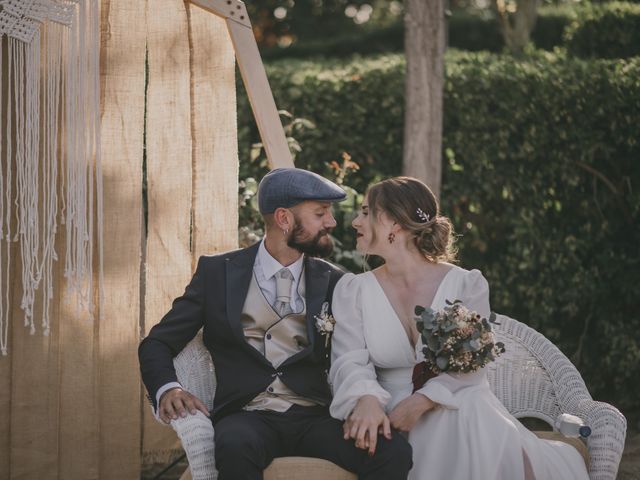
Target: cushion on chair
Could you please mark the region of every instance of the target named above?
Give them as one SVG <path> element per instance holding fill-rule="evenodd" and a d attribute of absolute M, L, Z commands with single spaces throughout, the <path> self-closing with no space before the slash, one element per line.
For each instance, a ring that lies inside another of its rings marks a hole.
<path fill-rule="evenodd" d="M 314 458 L 300 457 L 284 457 L 282 458 L 276 458 L 264 472 L 264 480 L 357 480 L 357 476 L 326 460 Z M 188 467 L 179 480 L 192 480 L 192 475 Z"/>
<path fill-rule="evenodd" d="M 548 440 L 560 441 L 571 445 L 578 450 L 582 457 L 588 470 L 590 462 L 589 452 L 587 447 L 583 441 L 578 438 L 567 437 L 558 432 L 548 431 L 533 431 L 538 437 L 543 439 Z"/>
<path fill-rule="evenodd" d="M 281 458 L 276 458 L 264 472 L 264 480 L 356 480 L 357 476 L 326 460 L 314 458 L 302 457 L 283 457 Z M 548 440 L 561 441 L 569 444 L 576 448 L 583 458 L 587 467 L 589 464 L 589 454 L 586 445 L 579 439 L 566 437 L 557 432 L 545 431 L 536 431 L 535 434 L 540 438 Z M 191 480 L 192 478 L 188 468 L 181 477 L 180 480 Z"/>
<path fill-rule="evenodd" d="M 326 460 L 322 459 L 302 457 L 283 457 L 281 458 L 276 458 L 264 472 L 264 480 L 294 480 L 298 479 L 303 480 L 356 480 L 357 476 Z"/>

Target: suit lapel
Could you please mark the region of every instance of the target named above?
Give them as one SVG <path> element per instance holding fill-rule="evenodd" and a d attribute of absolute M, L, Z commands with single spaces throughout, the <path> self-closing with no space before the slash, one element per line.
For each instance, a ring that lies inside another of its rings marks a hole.
<path fill-rule="evenodd" d="M 306 288 L 306 315 L 307 331 L 311 344 L 314 344 L 316 335 L 315 318 L 321 311 L 322 305 L 325 300 L 329 282 L 330 274 L 330 270 L 325 266 L 323 262 L 319 262 L 311 258 L 307 260 Z"/>
<path fill-rule="evenodd" d="M 262 355 L 246 341 L 240 318 L 242 311 L 248 292 L 253 273 L 253 269 L 260 242 L 241 252 L 233 258 L 227 258 L 225 263 L 226 271 L 226 297 L 227 319 L 234 334 L 241 344 L 251 352 L 255 356 L 263 361 L 269 363 L 263 355 Z"/>

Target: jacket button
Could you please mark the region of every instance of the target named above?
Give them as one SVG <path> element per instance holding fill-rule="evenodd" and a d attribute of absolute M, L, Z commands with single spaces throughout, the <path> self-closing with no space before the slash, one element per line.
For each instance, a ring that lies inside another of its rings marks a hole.
<path fill-rule="evenodd" d="M 269 332 L 266 336 L 267 339 L 271 339 L 272 337 L 272 336 Z"/>
<path fill-rule="evenodd" d="M 267 391 L 271 393 L 274 391 L 273 387 L 268 387 Z"/>

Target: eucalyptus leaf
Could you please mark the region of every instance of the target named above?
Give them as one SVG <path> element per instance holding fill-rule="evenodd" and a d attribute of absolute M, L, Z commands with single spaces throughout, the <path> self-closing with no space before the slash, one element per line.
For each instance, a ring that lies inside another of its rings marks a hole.
<path fill-rule="evenodd" d="M 429 349 L 435 352 L 436 351 L 440 348 L 440 342 L 438 338 L 434 336 L 430 336 L 427 340 L 427 345 Z"/>
<path fill-rule="evenodd" d="M 437 328 L 438 324 L 437 320 L 436 320 L 435 316 L 424 316 L 423 314 L 422 318 L 426 327 L 427 327 L 431 330 Z"/>
<path fill-rule="evenodd" d="M 440 370 L 444 371 L 448 368 L 449 362 L 448 358 L 444 357 L 437 357 L 436 360 L 436 364 Z"/>
<path fill-rule="evenodd" d="M 451 322 L 447 322 L 444 326 L 443 324 L 443 329 L 445 332 L 449 332 L 454 330 L 458 327 L 457 326 L 455 323 Z"/>
<path fill-rule="evenodd" d="M 436 312 L 432 309 L 430 308 L 426 308 L 420 314 L 422 318 L 426 321 L 432 321 L 434 320 L 436 316 Z"/>

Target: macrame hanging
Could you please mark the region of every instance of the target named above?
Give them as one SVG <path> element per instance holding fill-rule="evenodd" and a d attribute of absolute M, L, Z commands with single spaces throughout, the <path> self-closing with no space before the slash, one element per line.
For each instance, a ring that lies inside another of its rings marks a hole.
<path fill-rule="evenodd" d="M 0 130 L 4 139 L 0 144 L 0 290 L 0 352 L 7 355 L 10 295 L 13 285 L 11 262 L 19 257 L 22 291 L 20 306 L 24 313 L 24 324 L 35 334 L 38 321 L 45 336 L 50 332 L 50 303 L 53 298 L 53 262 L 57 260 L 55 241 L 59 223 L 66 226 L 65 276 L 80 308 L 93 317 L 93 240 L 97 236 L 99 269 L 102 273 L 101 236 L 101 176 L 99 150 L 99 0 L 0 0 L 0 71 Z M 34 318 L 36 301 L 40 304 L 39 319 Z M 20 255 L 16 256 L 13 248 L 19 249 Z"/>

